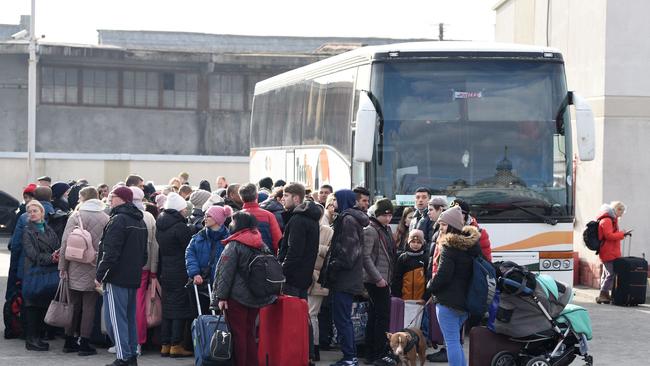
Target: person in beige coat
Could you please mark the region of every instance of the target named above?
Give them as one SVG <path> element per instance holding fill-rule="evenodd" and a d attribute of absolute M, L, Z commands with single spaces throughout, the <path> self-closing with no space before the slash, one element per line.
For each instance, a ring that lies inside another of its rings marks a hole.
<path fill-rule="evenodd" d="M 309 314 L 312 324 L 314 340 L 314 352 L 317 359 L 320 359 L 319 350 L 319 329 L 318 316 L 324 298 L 329 294 L 329 290 L 321 286 L 317 281 L 333 236 L 334 231 L 329 225 L 328 219 L 324 214 L 324 210 L 322 206 L 318 205 L 322 212 L 321 219 L 319 225 L 319 244 L 318 255 L 315 263 L 315 267 L 313 272 L 312 285 L 308 291 L 308 296 Z"/>
<path fill-rule="evenodd" d="M 68 278 L 70 293 L 70 301 L 74 306 L 74 317 L 71 325 L 65 329 L 66 340 L 63 349 L 64 353 L 78 352 L 81 356 L 95 355 L 97 351 L 88 343 L 92 332 L 95 313 L 95 307 L 98 295 L 95 289 L 96 261 L 88 264 L 74 261 L 65 260 L 66 243 L 69 235 L 82 221 L 83 229 L 91 233 L 93 249 L 97 253 L 103 231 L 109 220 L 109 216 L 104 211 L 104 204 L 98 198 L 98 191 L 92 185 L 82 189 L 79 193 L 80 203 L 75 211 L 70 215 L 63 233 L 58 267 L 60 271 L 61 278 Z M 78 343 L 75 334 L 76 329 L 80 329 L 79 334 L 81 338 Z"/>

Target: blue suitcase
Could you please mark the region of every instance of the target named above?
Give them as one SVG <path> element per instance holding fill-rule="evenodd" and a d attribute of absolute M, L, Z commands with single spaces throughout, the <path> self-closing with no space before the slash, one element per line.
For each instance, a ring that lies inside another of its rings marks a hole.
<path fill-rule="evenodd" d="M 232 365 L 232 359 L 228 361 L 216 361 L 211 356 L 211 341 L 213 336 L 217 330 L 222 330 L 227 331 L 227 325 L 222 315 L 217 316 L 214 311 L 209 315 L 202 315 L 200 306 L 198 306 L 198 317 L 192 322 L 191 329 L 195 361 L 195 366 L 223 366 Z M 194 284 L 194 289 L 196 297 L 197 303 L 199 303 L 198 287 Z M 211 288 L 208 284 L 209 297 L 212 298 Z"/>

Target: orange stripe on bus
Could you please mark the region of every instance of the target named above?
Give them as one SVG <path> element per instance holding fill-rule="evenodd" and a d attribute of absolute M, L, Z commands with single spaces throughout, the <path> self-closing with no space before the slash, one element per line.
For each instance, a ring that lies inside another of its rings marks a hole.
<path fill-rule="evenodd" d="M 321 184 L 326 182 L 331 184 L 329 175 L 330 173 L 329 165 L 329 161 L 327 153 L 325 149 L 322 149 L 319 155 L 320 164 L 320 168 L 322 176 L 321 178 L 322 178 Z M 317 190 L 320 188 L 318 187 L 313 188 Z"/>
<path fill-rule="evenodd" d="M 495 251 L 518 250 L 564 244 L 571 244 L 573 241 L 573 231 L 559 231 L 557 232 L 549 232 L 536 235 L 520 241 L 494 248 Z"/>

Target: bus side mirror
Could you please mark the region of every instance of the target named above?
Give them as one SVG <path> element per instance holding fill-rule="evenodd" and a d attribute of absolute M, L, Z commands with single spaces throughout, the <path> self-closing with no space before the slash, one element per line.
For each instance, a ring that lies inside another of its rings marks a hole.
<path fill-rule="evenodd" d="M 580 160 L 585 161 L 592 161 L 595 157 L 595 122 L 592 109 L 585 99 L 578 95 L 572 92 L 572 103 L 575 107 L 576 113 L 577 140 Z"/>
<path fill-rule="evenodd" d="M 372 161 L 374 145 L 374 140 L 378 114 L 369 96 L 365 91 L 361 91 L 358 110 L 356 114 L 356 129 L 354 141 L 354 160 L 358 162 L 368 162 Z"/>

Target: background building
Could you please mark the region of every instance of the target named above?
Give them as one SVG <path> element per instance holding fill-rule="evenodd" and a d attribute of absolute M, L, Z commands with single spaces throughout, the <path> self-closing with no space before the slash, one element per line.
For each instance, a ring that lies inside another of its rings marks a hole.
<path fill-rule="evenodd" d="M 248 177 L 249 127 L 253 90 L 257 81 L 363 45 L 393 43 L 407 40 L 371 38 L 320 38 L 244 36 L 166 32 L 99 30 L 99 45 L 85 45 L 39 42 L 38 91 L 36 130 L 37 175 L 50 175 L 54 181 L 85 178 L 94 184 L 104 183 L 114 184 L 134 172 L 160 185 L 183 170 L 188 172 L 194 185 L 204 177 L 213 183 L 218 175 L 225 175 L 232 181 L 246 181 Z M 0 125 L 3 131 L 0 135 L 0 188 L 18 197 L 26 183 L 27 167 L 27 76 L 28 45 L 26 40 L 13 40 L 10 36 L 29 25 L 29 17 L 22 17 L 20 25 L 0 25 Z"/>
<path fill-rule="evenodd" d="M 591 162 L 576 161 L 576 218 L 574 234 L 574 246 L 581 259 L 581 283 L 596 286 L 600 272 L 599 262 L 594 253 L 587 250 L 582 242 L 582 231 L 587 222 L 595 218 L 602 203 L 620 199 L 628 205 L 628 210 L 621 223 L 621 228 L 634 229 L 631 251 L 627 239 L 623 250 L 637 256 L 650 252 L 650 228 L 647 224 L 647 212 L 650 202 L 646 184 L 650 181 L 650 157 L 646 142 L 650 137 L 650 45 L 648 38 L 650 27 L 647 17 L 650 12 L 650 2 L 646 0 L 503 0 L 496 3 L 496 41 L 553 46 L 560 49 L 564 56 L 569 88 L 586 97 L 593 109 L 596 120 L 596 159 Z"/>

